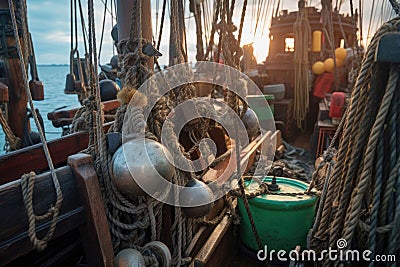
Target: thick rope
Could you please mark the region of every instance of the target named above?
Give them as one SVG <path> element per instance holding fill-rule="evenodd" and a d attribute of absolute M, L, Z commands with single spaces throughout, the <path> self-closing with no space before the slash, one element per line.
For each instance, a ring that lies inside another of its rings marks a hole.
<path fill-rule="evenodd" d="M 351 102 L 344 117 L 344 126 L 338 152 L 336 156 L 337 161 L 331 173 L 327 173 L 320 203 L 312 233 L 310 247 L 319 250 L 336 247 L 336 243 L 339 238 L 344 238 L 349 245 L 344 249 L 368 247 L 372 252 L 372 256 L 382 253 L 395 254 L 400 246 L 398 225 L 400 218 L 400 196 L 398 192 L 400 188 L 399 175 L 400 162 L 398 125 L 399 119 L 400 94 L 397 87 L 400 80 L 398 68 L 398 64 L 386 64 L 374 61 L 378 43 L 383 35 L 390 32 L 397 32 L 400 25 L 400 18 L 396 18 L 383 25 L 377 32 L 372 40 L 365 57 L 352 96 Z M 369 240 L 363 240 L 358 237 L 366 232 Z M 323 266 L 329 266 L 333 264 L 327 258 Z M 372 261 L 369 266 L 375 266 Z"/>
<path fill-rule="evenodd" d="M 303 124 L 307 114 L 309 106 L 309 99 L 310 81 L 308 73 L 309 69 L 308 53 L 308 49 L 310 41 L 311 31 L 310 24 L 309 24 L 307 11 L 302 6 L 299 10 L 294 27 L 294 33 L 296 41 L 296 48 L 294 53 L 295 73 L 294 100 L 294 118 L 296 119 L 298 128 L 303 128 Z"/>
<path fill-rule="evenodd" d="M 2 127 L 4 134 L 5 132 L 7 145 L 5 148 L 7 152 L 17 150 L 22 147 L 22 139 L 14 135 L 14 134 L 5 117 L 2 110 L 0 108 L 0 123 Z"/>
<path fill-rule="evenodd" d="M 23 175 L 21 178 L 21 185 L 23 189 L 23 199 L 27 211 L 29 223 L 29 233 L 30 239 L 36 249 L 41 250 L 45 249 L 47 245 L 47 241 L 52 238 L 56 225 L 61 205 L 63 200 L 61 188 L 54 167 L 44 134 L 35 108 L 33 102 L 31 93 L 29 87 L 24 57 L 21 47 L 20 38 L 15 13 L 14 1 L 9 0 L 8 3 L 10 11 L 16 43 L 24 85 L 35 123 L 37 127 L 43 147 L 44 153 L 49 167 L 56 193 L 56 204 L 44 215 L 40 216 L 36 216 L 33 210 L 32 197 L 33 193 L 35 176 L 33 172 L 28 175 Z M 43 239 L 37 239 L 35 225 L 36 221 L 50 218 L 48 217 L 52 216 L 51 226 Z M 24 43 L 28 44 L 28 35 L 25 33 L 22 37 Z"/>

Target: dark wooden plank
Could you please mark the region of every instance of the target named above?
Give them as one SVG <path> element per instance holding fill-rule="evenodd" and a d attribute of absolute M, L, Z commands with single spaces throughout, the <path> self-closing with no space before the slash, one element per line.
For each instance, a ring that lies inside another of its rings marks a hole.
<path fill-rule="evenodd" d="M 238 249 L 237 245 L 237 241 L 234 235 L 233 231 L 233 227 L 231 224 L 228 229 L 224 235 L 223 235 L 222 239 L 215 249 L 215 253 L 213 253 L 211 257 L 202 266 L 214 267 L 215 266 L 228 266 L 234 255 L 237 255 Z"/>
<path fill-rule="evenodd" d="M 9 241 L 8 243 L 4 242 L 0 244 L 0 266 L 3 266 L 25 255 L 30 252 L 35 253 L 36 256 L 39 252 L 34 250 L 28 236 L 28 231 L 24 232 Z M 53 240 L 64 235 L 74 229 L 84 221 L 84 209 L 81 207 L 65 214 L 60 215 L 58 221 L 56 229 L 53 236 Z M 38 226 L 37 228 L 37 232 L 39 236 L 44 236 L 47 232 L 51 222 L 47 222 Z M 45 253 L 52 248 L 49 247 L 40 254 Z"/>
<path fill-rule="evenodd" d="M 33 249 L 28 236 L 28 220 L 27 215 L 23 201 L 20 180 L 17 180 L 10 183 L 0 186 L 0 213 L 3 217 L 0 221 L 0 265 L 28 252 Z M 85 221 L 82 215 L 83 210 L 79 202 L 79 196 L 76 188 L 71 169 L 68 167 L 64 167 L 57 170 L 57 174 L 63 194 L 63 202 L 60 210 L 60 214 L 54 237 L 59 236 L 77 227 Z M 39 215 L 47 211 L 48 208 L 54 205 L 56 196 L 54 187 L 50 173 L 45 173 L 37 176 L 34 189 L 33 200 L 35 213 Z M 46 233 L 50 223 L 50 219 L 43 222 L 38 223 L 36 228 L 39 234 L 39 237 Z"/>
<path fill-rule="evenodd" d="M 72 119 L 75 115 L 79 108 L 75 108 L 71 109 L 62 109 L 47 113 L 47 117 L 48 119 L 54 121 L 52 120 L 57 120 L 63 118 L 65 119 L 68 118 Z M 117 109 L 120 105 L 120 101 L 116 99 L 114 100 L 113 100 L 102 102 L 103 106 L 103 111 L 106 113 Z"/>
<path fill-rule="evenodd" d="M 4 184 L 20 178 L 22 175 L 31 171 L 40 171 L 48 169 L 48 164 L 43 149 L 42 144 L 37 144 L 5 155 L 0 158 L 0 174 L 1 172 L 0 185 Z M 48 142 L 50 154 L 55 165 L 62 165 L 66 164 L 67 158 L 68 156 L 79 152 L 88 146 L 88 132 L 79 132 L 81 133 L 76 133 L 54 140 Z"/>
<path fill-rule="evenodd" d="M 19 179 L 22 175 L 31 171 L 42 171 L 48 169 L 48 164 L 44 154 L 42 144 L 38 144 L 33 146 L 32 146 L 15 151 L 0 157 L 0 185 Z M 62 137 L 48 142 L 48 145 L 53 162 L 57 166 L 66 165 L 68 156 L 75 154 L 88 147 L 88 132 L 79 132 Z M 103 124 L 106 132 L 113 122 Z"/>
<path fill-rule="evenodd" d="M 113 266 L 114 259 L 114 255 L 111 238 L 99 184 L 96 172 L 95 171 L 92 156 L 85 154 L 76 154 L 68 158 L 68 163 L 72 169 L 74 174 L 81 201 L 85 209 L 86 219 L 86 223 L 81 226 L 80 231 L 83 238 L 83 244 L 85 248 L 86 256 L 89 262 L 90 266 Z"/>

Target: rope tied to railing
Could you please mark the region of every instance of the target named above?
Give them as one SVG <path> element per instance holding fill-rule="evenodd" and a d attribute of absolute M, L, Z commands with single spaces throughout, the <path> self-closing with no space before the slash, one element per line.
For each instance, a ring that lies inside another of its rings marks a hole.
<path fill-rule="evenodd" d="M 56 225 L 59 213 L 59 210 L 62 204 L 63 198 L 61 188 L 51 157 L 40 121 L 34 105 L 29 87 L 26 68 L 23 51 L 22 50 L 15 12 L 14 1 L 8 0 L 8 3 L 16 42 L 17 50 L 20 61 L 20 65 L 24 85 L 35 123 L 38 130 L 47 162 L 49 167 L 56 193 L 56 202 L 53 207 L 50 208 L 46 214 L 39 216 L 35 215 L 33 208 L 32 197 L 34 188 L 34 184 L 36 176 L 35 173 L 26 174 L 21 177 L 22 194 L 29 221 L 29 236 L 31 241 L 36 249 L 41 250 L 45 249 L 48 241 L 52 238 Z M 40 239 L 37 236 L 35 227 L 36 221 L 45 220 L 52 217 L 51 225 L 47 233 L 44 238 Z M 21 37 L 26 47 L 28 42 L 27 28 L 25 28 L 24 32 L 25 34 Z M 26 26 L 25 16 L 22 16 L 23 24 L 22 28 Z M 22 2 L 23 8 L 26 8 Z"/>
<path fill-rule="evenodd" d="M 0 123 L 5 134 L 7 143 L 5 146 L 6 151 L 13 151 L 18 149 L 22 147 L 22 139 L 16 136 L 15 135 L 12 130 L 5 117 L 2 110 L 0 108 Z"/>
<path fill-rule="evenodd" d="M 327 172 L 319 208 L 312 232 L 310 247 L 318 251 L 329 247 L 336 248 L 336 243 L 341 237 L 348 242 L 344 250 L 360 247 L 366 247 L 372 252 L 371 257 L 382 253 L 387 254 L 395 254 L 400 244 L 398 227 L 400 219 L 400 182 L 399 175 L 400 163 L 399 134 L 398 127 L 400 116 L 400 94 L 398 87 L 400 77 L 397 63 L 383 63 L 375 60 L 377 49 L 380 44 L 381 37 L 388 33 L 398 32 L 400 24 L 400 18 L 395 18 L 382 26 L 376 33 L 369 46 L 358 77 L 357 82 L 352 94 L 351 102 L 343 119 L 344 123 L 338 152 L 335 157 L 336 163 L 331 171 Z M 323 266 L 330 266 L 335 263 L 326 259 Z M 367 240 L 360 240 L 359 236 L 367 236 Z M 374 262 L 370 262 L 370 266 L 374 266 Z"/>

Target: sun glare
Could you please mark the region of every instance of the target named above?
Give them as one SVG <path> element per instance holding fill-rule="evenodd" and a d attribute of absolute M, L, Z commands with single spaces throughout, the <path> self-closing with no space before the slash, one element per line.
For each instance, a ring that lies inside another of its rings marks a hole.
<path fill-rule="evenodd" d="M 266 60 L 266 58 L 268 54 L 269 47 L 269 43 L 270 41 L 268 36 L 253 36 L 253 33 L 249 32 L 243 31 L 243 35 L 241 45 L 242 43 L 242 46 L 246 44 L 252 44 L 254 49 L 254 55 L 258 63 L 261 63 Z"/>

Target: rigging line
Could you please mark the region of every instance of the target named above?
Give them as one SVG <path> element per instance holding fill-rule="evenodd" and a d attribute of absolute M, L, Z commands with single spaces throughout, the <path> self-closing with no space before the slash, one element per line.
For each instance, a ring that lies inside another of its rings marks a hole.
<path fill-rule="evenodd" d="M 257 11 L 257 15 L 255 28 L 254 32 L 253 41 L 256 35 L 259 23 L 260 16 L 262 7 L 263 6 L 264 0 L 259 0 L 259 3 Z"/>
<path fill-rule="evenodd" d="M 392 7 L 398 16 L 399 14 L 400 16 L 400 5 L 397 1 L 393 0 L 389 0 L 389 1 L 392 6 Z"/>
<path fill-rule="evenodd" d="M 359 11 L 360 9 L 359 16 L 359 25 L 360 33 L 359 31 L 360 37 L 360 43 L 362 46 L 363 40 L 363 0 L 359 0 Z"/>
<path fill-rule="evenodd" d="M 74 22 L 75 38 L 75 46 L 74 50 L 77 50 L 78 46 L 78 37 L 77 22 L 77 18 L 76 1 L 78 0 L 74 0 Z"/>
<path fill-rule="evenodd" d="M 111 19 L 110 17 L 111 21 L 111 27 L 115 26 L 114 25 L 113 13 L 114 11 L 113 6 L 114 0 L 111 0 L 110 3 L 110 8 L 112 13 L 111 14 Z M 115 54 L 115 45 L 112 45 L 113 53 L 114 56 Z"/>
<path fill-rule="evenodd" d="M 34 105 L 31 94 L 29 89 L 27 73 L 24 62 L 24 56 L 22 50 L 15 12 L 14 1 L 8 0 L 11 18 L 16 44 L 17 52 L 20 59 L 20 66 L 22 74 L 23 82 L 24 87 L 26 91 L 29 104 L 31 108 L 33 117 L 39 133 L 43 149 L 49 168 L 52 178 L 56 193 L 56 200 L 55 205 L 47 212 L 51 212 L 52 216 L 51 225 L 47 233 L 43 239 L 37 239 L 35 226 L 36 220 L 35 216 L 32 221 L 29 217 L 29 236 L 36 239 L 36 241 L 42 243 L 45 247 L 47 240 L 52 237 L 57 223 L 57 219 L 59 214 L 59 210 L 62 204 L 63 200 L 62 190 L 57 176 L 45 136 L 39 120 L 38 115 L 35 110 Z M 23 36 L 25 44 L 27 43 L 27 36 Z M 33 172 L 32 182 L 34 182 L 35 177 Z M 33 231 L 33 236 L 30 235 Z M 33 215 L 35 215 L 33 211 Z"/>
<path fill-rule="evenodd" d="M 73 5 L 73 0 L 70 0 L 70 43 L 71 51 L 72 51 L 74 47 L 73 46 L 73 8 L 74 10 Z"/>
<path fill-rule="evenodd" d="M 160 48 L 161 41 L 163 29 L 165 17 L 165 12 L 166 8 L 167 0 L 163 0 L 163 4 L 162 11 L 161 19 L 160 30 L 158 38 L 157 46 L 157 50 L 161 49 Z"/>
<path fill-rule="evenodd" d="M 156 24 L 155 22 L 156 26 L 155 31 L 155 36 L 159 35 L 158 34 L 158 27 L 159 11 L 159 0 L 156 0 Z"/>
<path fill-rule="evenodd" d="M 207 34 L 208 32 L 208 26 L 206 20 L 208 17 L 208 12 L 205 7 L 204 2 L 203 0 L 201 3 L 201 9 L 203 10 L 203 14 L 205 15 L 202 16 L 204 28 L 205 29 L 204 32 L 205 44 L 209 43 L 208 42 Z"/>
<path fill-rule="evenodd" d="M 267 8 L 265 8 L 263 14 L 262 13 L 262 18 L 264 18 L 264 20 L 262 22 L 263 27 L 262 28 L 260 36 L 264 36 L 265 32 L 265 28 L 267 24 L 269 24 L 270 21 L 273 13 L 273 9 L 274 3 L 273 4 L 271 0 L 268 0 L 267 4 Z M 272 7 L 272 11 L 271 13 L 271 9 Z"/>
<path fill-rule="evenodd" d="M 110 8 L 109 10 L 107 6 L 107 10 L 112 16 L 112 12 L 110 10 Z M 101 0 L 101 1 L 105 6 L 105 4 L 104 0 Z M 116 20 L 115 16 L 112 17 Z M 107 1 L 108 0 L 106 0 L 106 1 Z"/>
<path fill-rule="evenodd" d="M 105 5 L 103 16 L 102 30 L 100 40 L 99 50 L 98 55 L 98 63 L 100 67 L 101 57 L 102 47 L 103 43 L 105 27 L 106 20 L 107 8 L 108 4 L 108 0 L 105 0 L 104 7 Z"/>
<path fill-rule="evenodd" d="M 281 0 L 278 0 L 277 3 L 276 11 L 275 16 L 276 18 L 278 16 L 279 12 L 279 11 Z"/>
<path fill-rule="evenodd" d="M 204 59 L 205 61 L 208 57 L 208 56 L 212 49 L 214 44 L 214 37 L 216 29 L 216 25 L 218 20 L 220 7 L 222 5 L 221 0 L 216 0 L 216 4 L 213 21 L 210 35 L 209 42 L 206 53 Z"/>
<path fill-rule="evenodd" d="M 270 10 L 271 0 L 267 0 L 267 1 L 262 10 L 261 9 L 260 17 L 261 17 L 260 21 L 260 25 L 261 25 L 259 29 L 260 29 L 259 34 L 260 38 L 261 37 L 263 36 L 263 32 L 265 27 L 265 25 L 268 19 L 266 16 L 269 10 Z"/>
<path fill-rule="evenodd" d="M 374 12 L 375 0 L 373 0 L 372 3 L 372 5 L 370 17 L 368 29 L 367 36 L 370 36 L 371 30 L 371 26 Z"/>
<path fill-rule="evenodd" d="M 81 0 L 78 0 L 79 10 L 80 11 L 81 25 L 83 38 L 85 51 L 85 56 L 88 52 L 87 47 L 88 34 L 86 29 L 85 22 L 84 18 L 82 5 Z"/>
<path fill-rule="evenodd" d="M 251 31 L 253 31 L 254 27 L 254 22 L 255 14 L 254 16 L 255 10 L 255 1 L 257 0 L 252 0 L 251 7 Z"/>
<path fill-rule="evenodd" d="M 243 4 L 241 18 L 240 25 L 238 37 L 238 43 L 240 47 L 240 45 L 242 34 L 243 28 L 245 15 L 247 7 L 248 1 L 249 0 L 244 0 L 244 3 Z"/>

